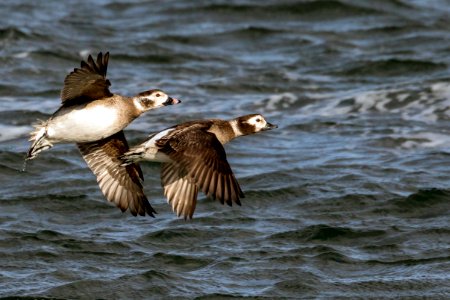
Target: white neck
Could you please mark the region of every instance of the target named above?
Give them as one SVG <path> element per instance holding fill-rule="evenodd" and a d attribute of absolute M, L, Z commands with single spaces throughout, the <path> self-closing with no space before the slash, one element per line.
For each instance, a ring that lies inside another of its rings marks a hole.
<path fill-rule="evenodd" d="M 230 123 L 232 129 L 236 137 L 240 136 L 244 135 L 243 134 L 240 129 L 238 125 L 237 120 L 231 120 Z"/>
<path fill-rule="evenodd" d="M 144 107 L 141 105 L 139 97 L 133 97 L 133 102 L 136 108 L 139 112 L 141 112 L 145 111 Z"/>

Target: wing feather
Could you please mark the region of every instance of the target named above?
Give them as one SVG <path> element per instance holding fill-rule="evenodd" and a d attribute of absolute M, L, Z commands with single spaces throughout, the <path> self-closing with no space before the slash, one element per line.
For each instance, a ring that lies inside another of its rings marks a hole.
<path fill-rule="evenodd" d="M 196 205 L 198 190 L 196 186 L 186 173 L 179 172 L 179 166 L 173 163 L 163 163 L 161 174 L 161 181 L 164 189 L 164 193 L 167 198 L 167 200 L 178 217 L 183 216 L 185 219 L 192 218 Z"/>
<path fill-rule="evenodd" d="M 108 201 L 112 202 L 123 211 L 129 210 L 135 216 L 139 214 L 143 216 L 146 214 L 154 216 L 155 211 L 148 201 L 144 193 L 142 184 L 143 178 L 141 168 L 136 164 L 131 164 L 127 166 L 121 166 L 121 162 L 118 157 L 128 151 L 128 146 L 123 131 L 121 131 L 103 140 L 87 143 L 77 143 L 78 147 L 89 167 L 96 176 L 100 189 Z"/>
<path fill-rule="evenodd" d="M 176 127 L 170 134 L 161 139 L 156 141 L 156 145 L 160 148 L 162 152 L 169 156 L 173 163 L 164 163 L 161 173 L 162 184 L 164 188 L 166 197 L 174 210 L 177 214 L 181 214 L 185 217 L 191 217 L 195 209 L 195 203 L 192 199 L 196 200 L 197 194 L 199 189 L 203 191 L 206 195 L 214 199 L 218 199 L 222 204 L 226 203 L 231 206 L 233 202 L 240 205 L 240 198 L 244 196 L 227 160 L 225 151 L 222 145 L 215 135 L 207 131 L 210 125 L 206 123 L 194 123 L 189 126 L 182 124 L 180 128 Z M 195 189 L 195 199 L 192 195 Z M 195 188 L 191 189 L 192 184 Z"/>
<path fill-rule="evenodd" d="M 104 56 L 101 51 L 97 57 L 96 63 L 90 54 L 87 61 L 81 61 L 80 68 L 75 68 L 71 73 L 67 75 L 64 81 L 64 85 L 61 91 L 61 99 L 64 106 L 83 103 L 112 96 L 112 94 L 109 90 L 110 82 L 106 77 L 107 68 L 109 57 L 109 51 Z"/>

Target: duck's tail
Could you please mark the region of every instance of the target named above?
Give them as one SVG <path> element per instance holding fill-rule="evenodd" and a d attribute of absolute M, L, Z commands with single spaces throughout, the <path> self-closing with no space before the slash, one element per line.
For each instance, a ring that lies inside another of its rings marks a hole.
<path fill-rule="evenodd" d="M 46 129 L 47 123 L 46 121 L 40 121 L 40 122 L 33 125 L 35 129 L 35 130 L 30 133 L 30 137 L 29 141 L 32 141 L 32 144 L 27 154 L 26 160 L 30 160 L 36 158 L 37 154 L 52 147 L 53 147 L 53 145 L 47 138 L 47 133 Z"/>
<path fill-rule="evenodd" d="M 123 163 L 120 165 L 125 166 L 134 163 L 138 162 L 138 161 L 142 160 L 146 150 L 144 146 L 145 145 L 140 145 L 133 147 L 128 151 L 119 157 Z"/>

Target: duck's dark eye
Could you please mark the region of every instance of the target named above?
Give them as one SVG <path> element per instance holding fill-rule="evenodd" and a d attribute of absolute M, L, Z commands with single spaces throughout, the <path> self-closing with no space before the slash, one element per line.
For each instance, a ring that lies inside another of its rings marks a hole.
<path fill-rule="evenodd" d="M 261 120 L 262 119 L 258 118 L 257 117 L 256 122 L 261 122 Z"/>
<path fill-rule="evenodd" d="M 159 93 L 158 93 L 154 96 L 159 97 L 162 95 Z"/>

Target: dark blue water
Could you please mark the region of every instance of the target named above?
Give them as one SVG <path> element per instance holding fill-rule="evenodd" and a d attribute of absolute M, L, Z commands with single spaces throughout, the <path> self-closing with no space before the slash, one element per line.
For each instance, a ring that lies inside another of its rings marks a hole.
<path fill-rule="evenodd" d="M 260 298 L 450 298 L 450 4 L 446 1 L 383 0 L 379 1 L 336 0 L 324 1 L 135 1 L 113 0 L 79 1 L 0 1 L 0 296 L 66 298 Z M 140 143 L 150 133 L 187 120 L 206 118 L 230 118 L 249 113 L 261 113 L 279 129 L 238 139 L 226 145 L 229 161 L 246 195 L 242 207 L 228 207 L 201 196 L 193 221 L 178 220 L 166 202 L 159 182 L 159 164 L 143 164 L 146 193 L 158 213 L 156 219 L 125 215 L 107 202 L 74 145 L 58 145 L 28 164 L 26 172 L 21 172 L 32 122 L 49 117 L 59 106 L 59 94 L 65 75 L 90 53 L 111 51 L 108 73 L 113 92 L 130 95 L 155 87 L 183 100 L 182 104 L 146 113 L 125 130 L 130 145 Z"/>

